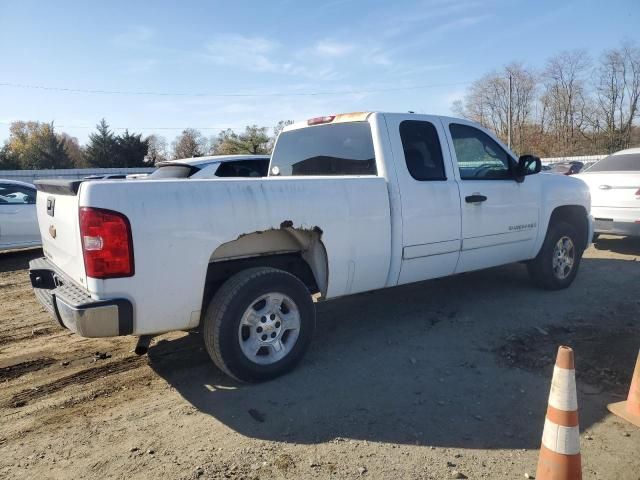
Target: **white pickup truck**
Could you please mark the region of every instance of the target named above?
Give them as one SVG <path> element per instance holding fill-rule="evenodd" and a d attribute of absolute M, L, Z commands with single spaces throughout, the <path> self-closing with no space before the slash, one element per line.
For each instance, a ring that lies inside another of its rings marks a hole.
<path fill-rule="evenodd" d="M 387 113 L 354 113 L 316 118 L 286 127 L 277 140 L 267 178 L 198 179 L 194 178 L 76 182 L 64 181 L 37 181 L 37 210 L 45 257 L 31 262 L 30 275 L 36 295 L 62 325 L 87 338 L 137 334 L 141 353 L 152 335 L 174 330 L 201 329 L 208 352 L 217 366 L 236 379 L 253 382 L 270 379 L 292 369 L 309 346 L 315 327 L 314 299 L 327 299 L 510 263 L 524 261 L 535 284 L 551 290 L 570 286 L 593 233 L 588 187 L 581 181 L 563 176 L 540 174 L 540 159 L 525 155 L 518 160 L 490 133 L 467 120 L 427 115 Z"/>

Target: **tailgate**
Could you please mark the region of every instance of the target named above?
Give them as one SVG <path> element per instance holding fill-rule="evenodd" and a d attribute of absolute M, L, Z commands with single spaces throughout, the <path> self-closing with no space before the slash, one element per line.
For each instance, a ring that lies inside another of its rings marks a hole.
<path fill-rule="evenodd" d="M 85 271 L 79 232 L 79 198 L 77 194 L 81 182 L 76 180 L 72 181 L 64 180 L 37 180 L 35 184 L 38 191 L 37 196 L 37 213 L 39 228 L 41 234 L 44 254 L 53 263 L 66 275 L 81 285 L 86 285 L 85 278 Z"/>
<path fill-rule="evenodd" d="M 592 205 L 594 207 L 638 208 L 640 208 L 640 174 L 630 173 L 585 173 L 579 177 L 588 184 L 590 189 Z"/>

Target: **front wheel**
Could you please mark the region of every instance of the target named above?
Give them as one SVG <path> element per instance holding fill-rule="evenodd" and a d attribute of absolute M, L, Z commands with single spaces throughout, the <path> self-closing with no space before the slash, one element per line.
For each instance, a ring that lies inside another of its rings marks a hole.
<path fill-rule="evenodd" d="M 577 273 L 583 252 L 580 246 L 582 242 L 575 227 L 567 222 L 559 221 L 550 225 L 542 247 L 536 258 L 530 261 L 527 266 L 529 275 L 536 285 L 542 288 L 550 290 L 557 290 L 567 288 L 573 281 Z"/>
<path fill-rule="evenodd" d="M 203 320 L 203 335 L 208 353 L 219 368 L 232 377 L 244 382 L 258 382 L 272 379 L 293 369 L 303 356 L 311 341 L 315 328 L 315 310 L 309 290 L 298 278 L 284 271 L 265 267 L 244 270 L 231 277 L 216 293 L 210 302 Z"/>

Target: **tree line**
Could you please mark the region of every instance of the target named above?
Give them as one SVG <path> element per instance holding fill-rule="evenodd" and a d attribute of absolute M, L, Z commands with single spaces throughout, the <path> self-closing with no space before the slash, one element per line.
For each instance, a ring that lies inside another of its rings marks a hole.
<path fill-rule="evenodd" d="M 527 68 L 518 62 L 512 62 L 500 69 L 488 73 L 471 84 L 463 98 L 452 105 L 454 113 L 477 122 L 492 130 L 506 143 L 508 133 L 509 113 L 512 126 L 512 147 L 518 153 L 533 153 L 543 156 L 567 156 L 611 153 L 640 143 L 640 130 L 634 123 L 639 115 L 638 104 L 640 97 L 640 49 L 634 42 L 626 41 L 617 48 L 605 50 L 594 61 L 585 50 L 564 51 L 548 59 L 542 68 L 536 70 Z M 509 111 L 509 81 L 511 77 L 511 108 Z"/>
<path fill-rule="evenodd" d="M 96 126 L 96 131 L 91 133 L 86 145 L 80 145 L 77 139 L 63 132 L 57 132 L 53 123 L 16 121 L 11 124 L 9 137 L 0 150 L 0 170 L 28 169 L 89 168 L 123 168 L 148 167 L 170 159 L 198 157 L 207 155 L 230 154 L 267 154 L 271 152 L 277 136 L 282 129 L 293 121 L 280 121 L 274 128 L 262 127 L 255 125 L 247 126 L 243 132 L 238 133 L 230 129 L 221 132 L 216 136 L 207 139 L 198 129 L 187 128 L 169 145 L 164 137 L 153 134 L 143 138 L 142 134 L 125 131 L 117 136 L 110 128 L 106 120 L 102 119 Z"/>
<path fill-rule="evenodd" d="M 534 153 L 541 156 L 587 155 L 609 153 L 640 144 L 640 128 L 634 123 L 639 116 L 640 88 L 640 49 L 634 42 L 626 41 L 616 48 L 603 51 L 594 61 L 585 50 L 564 51 L 548 59 L 540 69 L 532 69 L 514 61 L 501 68 L 488 73 L 471 84 L 463 98 L 452 105 L 454 114 L 473 120 L 492 130 L 506 143 L 510 122 L 513 149 L 519 153 Z M 292 121 L 282 121 L 272 128 L 250 125 L 240 133 L 228 129 L 209 139 L 196 129 L 187 128 L 169 145 L 164 137 L 153 134 L 146 137 L 128 131 L 116 136 L 103 118 L 83 147 L 77 139 L 63 132 L 57 132 L 53 123 L 16 121 L 11 124 L 9 137 L 0 151 L 0 169 L 88 168 L 93 167 L 146 167 L 173 158 L 186 158 L 214 154 L 262 154 L 271 152 L 278 133 Z"/>

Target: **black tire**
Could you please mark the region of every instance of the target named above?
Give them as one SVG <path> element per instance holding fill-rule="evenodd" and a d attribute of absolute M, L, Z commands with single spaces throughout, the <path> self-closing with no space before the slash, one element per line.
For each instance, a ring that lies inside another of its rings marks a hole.
<path fill-rule="evenodd" d="M 577 229 L 572 225 L 563 221 L 557 221 L 549 226 L 546 236 L 541 249 L 537 256 L 527 264 L 528 273 L 533 282 L 538 286 L 548 290 L 558 290 L 566 288 L 571 285 L 578 271 L 583 252 L 584 239 L 580 239 Z M 554 250 L 556 245 L 562 237 L 567 237 L 572 241 L 575 250 L 573 266 L 565 278 L 560 278 L 554 273 L 553 260 Z"/>
<path fill-rule="evenodd" d="M 209 303 L 202 325 L 203 336 L 207 351 L 216 365 L 228 375 L 240 381 L 253 383 L 270 380 L 291 371 L 303 357 L 312 339 L 315 328 L 315 308 L 310 293 L 304 284 L 296 277 L 284 271 L 266 267 L 246 269 L 234 275 L 221 286 Z M 270 364 L 261 364 L 253 362 L 243 353 L 239 336 L 240 323 L 245 312 L 262 296 L 273 292 L 277 292 L 285 295 L 294 301 L 299 313 L 300 325 L 297 338 L 288 353 L 282 358 Z"/>
<path fill-rule="evenodd" d="M 598 242 L 600 235 L 599 233 L 594 233 L 592 239 L 592 243 L 594 243 Z"/>

